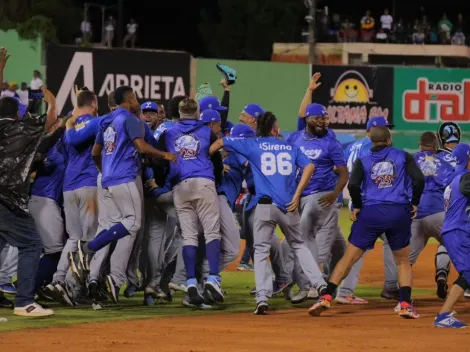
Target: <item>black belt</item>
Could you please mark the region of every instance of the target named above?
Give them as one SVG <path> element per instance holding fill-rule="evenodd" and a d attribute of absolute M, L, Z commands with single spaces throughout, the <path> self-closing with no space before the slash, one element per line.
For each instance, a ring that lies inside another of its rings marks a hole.
<path fill-rule="evenodd" d="M 253 187 L 249 188 L 248 189 L 248 190 L 251 195 L 255 195 L 256 193 L 255 188 Z"/>
<path fill-rule="evenodd" d="M 273 204 L 272 198 L 267 197 L 263 197 L 259 199 L 258 204 L 262 204 L 266 205 Z"/>

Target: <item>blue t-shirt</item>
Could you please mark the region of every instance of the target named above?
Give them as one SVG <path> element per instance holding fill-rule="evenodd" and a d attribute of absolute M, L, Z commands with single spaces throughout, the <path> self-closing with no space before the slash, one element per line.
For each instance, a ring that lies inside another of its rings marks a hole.
<path fill-rule="evenodd" d="M 468 174 L 469 170 L 465 170 L 457 175 L 451 183 L 445 190 L 444 195 L 444 201 L 445 219 L 441 233 L 443 237 L 447 233 L 454 231 L 463 231 L 470 234 L 470 198 L 460 193 L 460 183 L 462 176 Z"/>
<path fill-rule="evenodd" d="M 415 154 L 414 157 L 416 163 L 421 170 L 425 178 L 425 188 L 420 200 L 417 218 L 421 218 L 444 211 L 444 190 L 450 183 L 454 177 L 454 169 L 451 164 L 447 162 L 437 155 L 430 151 L 423 151 Z"/>
<path fill-rule="evenodd" d="M 237 153 L 230 153 L 226 159 L 224 160 L 224 164 L 230 166 L 230 171 L 224 174 L 220 185 L 218 188 L 218 193 L 226 196 L 229 203 L 233 211 L 236 204 L 235 203 L 242 189 L 242 185 L 244 179 L 246 158 L 241 155 Z"/>
<path fill-rule="evenodd" d="M 96 139 L 96 144 L 102 145 L 102 187 L 105 188 L 134 181 L 139 173 L 141 168 L 141 162 L 137 151 L 133 143 L 136 138 L 145 138 L 145 124 L 133 114 L 127 110 L 122 108 L 118 108 L 104 118 L 101 123 L 100 130 Z"/>
<path fill-rule="evenodd" d="M 386 147 L 376 152 L 371 152 L 365 155 L 360 158 L 363 168 L 362 194 L 364 206 L 388 204 L 409 204 L 410 200 L 407 181 L 409 177 L 406 171 L 406 155 L 404 151 L 391 147 Z"/>
<path fill-rule="evenodd" d="M 345 150 L 344 154 L 347 161 L 347 166 L 349 175 L 351 175 L 352 170 L 354 163 L 356 159 L 360 158 L 369 153 L 372 147 L 372 143 L 369 137 L 365 137 L 356 141 L 348 146 Z"/>
<path fill-rule="evenodd" d="M 445 150 L 441 150 L 436 154 L 445 161 L 449 163 L 455 168 L 456 166 L 456 162 L 455 158 L 452 157 L 452 151 Z"/>
<path fill-rule="evenodd" d="M 49 152 L 47 153 L 43 163 L 40 168 L 36 172 L 36 177 L 31 188 L 31 194 L 35 196 L 43 197 L 52 199 L 61 205 L 62 201 L 62 189 L 66 166 L 66 156 L 62 140 L 59 140 Z"/>
<path fill-rule="evenodd" d="M 320 138 L 309 134 L 304 130 L 293 133 L 287 138 L 287 142 L 297 146 L 315 165 L 315 171 L 308 185 L 301 196 L 305 196 L 320 192 L 329 192 L 335 189 L 337 181 L 337 177 L 334 171 L 334 167 L 346 166 L 346 162 L 341 145 L 334 137 L 328 134 Z M 300 180 L 301 174 L 300 172 L 297 179 Z"/>
<path fill-rule="evenodd" d="M 278 138 L 272 137 L 262 137 L 251 139 L 236 139 L 225 136 L 224 144 L 227 151 L 232 151 L 240 154 L 249 161 L 253 173 L 256 190 L 256 195 L 258 199 L 264 197 L 269 197 L 278 208 L 285 212 L 287 203 L 291 202 L 297 187 L 297 183 L 296 176 L 298 168 L 303 169 L 311 162 L 296 146 Z"/>
<path fill-rule="evenodd" d="M 80 133 L 80 138 L 74 138 L 78 136 L 70 129 L 65 135 L 64 140 L 67 157 L 67 164 L 63 186 L 63 192 L 70 191 L 84 187 L 96 187 L 98 171 L 92 159 L 91 153 L 94 143 L 96 131 L 96 125 L 101 119 L 88 115 L 81 115 L 77 120 L 74 126 L 75 132 Z"/>
<path fill-rule="evenodd" d="M 175 125 L 175 122 L 171 121 L 168 120 L 163 122 L 157 127 L 153 133 L 153 135 L 156 141 L 158 141 L 162 133 Z"/>

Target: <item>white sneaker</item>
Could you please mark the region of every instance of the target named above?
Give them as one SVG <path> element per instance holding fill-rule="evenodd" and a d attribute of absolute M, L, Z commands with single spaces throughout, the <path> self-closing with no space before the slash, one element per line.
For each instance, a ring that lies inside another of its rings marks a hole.
<path fill-rule="evenodd" d="M 170 289 L 177 291 L 181 291 L 182 292 L 187 293 L 187 286 L 184 284 L 179 284 L 171 282 L 168 285 Z"/>
<path fill-rule="evenodd" d="M 301 303 L 306 300 L 309 292 L 308 290 L 300 290 L 298 293 L 298 294 L 291 298 L 291 302 L 294 304 Z"/>
<path fill-rule="evenodd" d="M 24 307 L 15 307 L 14 310 L 14 315 L 26 317 L 41 317 L 50 316 L 55 314 L 53 310 L 49 309 L 45 309 L 40 305 L 36 303 L 31 304 Z"/>
<path fill-rule="evenodd" d="M 466 289 L 468 290 L 465 290 L 464 295 L 465 298 L 470 298 L 470 289 Z"/>
<path fill-rule="evenodd" d="M 317 289 L 313 288 L 311 288 L 308 292 L 307 299 L 315 300 L 319 298 L 320 296 Z"/>

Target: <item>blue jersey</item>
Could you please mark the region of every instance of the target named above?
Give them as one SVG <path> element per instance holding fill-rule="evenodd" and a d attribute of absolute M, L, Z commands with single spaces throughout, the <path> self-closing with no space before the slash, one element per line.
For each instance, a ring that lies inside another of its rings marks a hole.
<path fill-rule="evenodd" d="M 145 138 L 145 124 L 129 111 L 123 108 L 118 108 L 104 118 L 101 123 L 100 130 L 96 139 L 96 144 L 102 145 L 102 187 L 105 188 L 134 181 L 140 172 L 141 164 L 138 153 L 133 143 L 136 138 Z"/>
<path fill-rule="evenodd" d="M 456 166 L 456 162 L 455 158 L 452 157 L 452 151 L 451 151 L 444 149 L 440 149 L 437 154 L 440 158 L 449 163 L 455 168 Z"/>
<path fill-rule="evenodd" d="M 328 134 L 320 138 L 309 134 L 304 130 L 293 133 L 287 138 L 287 142 L 296 146 L 315 164 L 315 172 L 303 193 L 302 196 L 306 196 L 312 194 L 320 192 L 329 192 L 335 190 L 337 178 L 333 168 L 336 167 L 346 166 L 346 163 L 341 145 L 335 138 Z M 301 171 L 297 177 L 300 181 Z"/>
<path fill-rule="evenodd" d="M 175 125 L 175 122 L 169 120 L 163 122 L 157 127 L 153 133 L 153 135 L 156 141 L 158 141 L 162 133 Z"/>
<path fill-rule="evenodd" d="M 66 166 L 66 155 L 64 151 L 64 146 L 62 140 L 59 140 L 49 152 L 47 153 L 43 163 L 40 168 L 36 172 L 36 177 L 31 188 L 31 195 L 53 199 L 58 203 L 62 203 L 62 189 Z"/>
<path fill-rule="evenodd" d="M 410 200 L 407 183 L 408 175 L 406 171 L 406 155 L 404 151 L 391 147 L 386 147 L 375 152 L 368 153 L 360 158 L 363 168 L 362 194 L 364 206 L 387 204 L 409 204 Z"/>
<path fill-rule="evenodd" d="M 369 137 L 367 137 L 358 140 L 351 144 L 346 148 L 344 152 L 347 163 L 348 170 L 350 176 L 352 171 L 355 160 L 369 153 L 372 147 L 372 143 Z"/>
<path fill-rule="evenodd" d="M 250 163 L 254 178 L 257 199 L 267 197 L 272 199 L 274 205 L 285 212 L 287 203 L 291 202 L 297 187 L 296 173 L 298 168 L 304 169 L 311 161 L 294 145 L 275 137 L 261 137 L 253 139 L 239 139 L 224 137 L 224 144 L 227 151 L 232 151 L 240 154 L 246 158 Z"/>
<path fill-rule="evenodd" d="M 226 159 L 224 160 L 224 164 L 230 166 L 230 171 L 224 174 L 220 185 L 218 188 L 218 194 L 224 194 L 229 202 L 232 209 L 234 211 L 235 203 L 241 191 L 245 173 L 245 166 L 244 166 L 247 161 L 242 155 L 235 153 L 230 153 Z"/>
<path fill-rule="evenodd" d="M 67 165 L 64 178 L 63 189 L 64 192 L 73 190 L 84 187 L 96 187 L 98 171 L 93 161 L 91 154 L 95 138 L 96 130 L 99 119 L 90 115 L 82 115 L 77 120 L 74 126 L 75 131 L 71 130 L 67 131 L 64 139 L 65 145 L 65 149 L 67 156 Z M 86 130 L 86 133 L 82 133 L 80 138 L 75 138 L 74 131 L 79 133 Z"/>
<path fill-rule="evenodd" d="M 421 218 L 444 211 L 444 191 L 447 186 L 453 180 L 454 173 L 452 165 L 430 151 L 423 151 L 415 154 L 414 158 L 418 166 L 421 170 L 425 178 L 425 187 L 418 208 L 418 213 L 417 218 Z"/>
<path fill-rule="evenodd" d="M 469 174 L 469 170 L 465 170 L 457 175 L 451 183 L 445 190 L 444 195 L 444 201 L 445 219 L 441 233 L 443 237 L 447 233 L 454 231 L 463 231 L 470 234 L 470 198 L 460 192 L 460 183 L 463 176 Z"/>
<path fill-rule="evenodd" d="M 187 178 L 206 178 L 215 181 L 213 165 L 209 155 L 209 148 L 211 144 L 211 129 L 199 120 L 182 120 L 166 131 L 165 132 L 165 144 L 166 150 L 177 155 L 177 162 L 170 164 L 169 180 L 174 186 Z"/>

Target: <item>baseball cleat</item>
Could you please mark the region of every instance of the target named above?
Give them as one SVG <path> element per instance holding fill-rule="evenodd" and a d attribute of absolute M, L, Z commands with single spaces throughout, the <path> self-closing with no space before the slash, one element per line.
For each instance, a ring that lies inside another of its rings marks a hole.
<path fill-rule="evenodd" d="M 307 297 L 307 299 L 312 300 L 316 300 L 320 297 L 319 292 L 320 291 L 315 288 L 311 288 L 308 292 Z"/>
<path fill-rule="evenodd" d="M 368 304 L 368 301 L 359 297 L 357 297 L 353 295 L 349 296 L 337 296 L 335 299 L 336 302 L 341 304 L 350 305 L 361 305 Z"/>
<path fill-rule="evenodd" d="M 445 299 L 446 299 L 448 291 L 448 287 L 447 280 L 444 278 L 439 278 L 436 282 L 437 286 L 437 290 L 436 293 L 438 297 L 439 298 L 444 300 Z"/>
<path fill-rule="evenodd" d="M 184 284 L 179 284 L 172 282 L 171 281 L 168 285 L 169 288 L 175 291 L 180 291 L 186 293 L 187 293 L 187 286 Z"/>
<path fill-rule="evenodd" d="M 205 281 L 204 289 L 210 292 L 212 297 L 216 302 L 220 303 L 224 302 L 224 294 L 222 290 L 220 285 L 221 279 L 221 277 L 217 275 L 209 275 L 206 282 Z"/>
<path fill-rule="evenodd" d="M 15 286 L 11 283 L 6 283 L 8 284 L 4 284 L 0 285 L 0 292 L 7 294 L 15 295 L 17 294 L 17 290 Z"/>
<path fill-rule="evenodd" d="M 254 266 L 252 264 L 240 263 L 237 268 L 238 271 L 254 271 Z"/>
<path fill-rule="evenodd" d="M 381 293 L 381 297 L 386 299 L 400 301 L 399 290 L 393 291 L 389 291 L 384 289 Z"/>
<path fill-rule="evenodd" d="M 300 290 L 297 295 L 296 295 L 291 299 L 291 303 L 296 304 L 298 304 L 304 302 L 307 298 L 309 291 L 310 290 Z"/>
<path fill-rule="evenodd" d="M 55 297 L 58 301 L 60 303 L 65 306 L 70 306 L 74 308 L 75 304 L 72 299 L 72 298 L 69 294 L 65 285 L 67 284 L 63 283 L 55 283 L 54 290 L 55 288 Z"/>
<path fill-rule="evenodd" d="M 91 298 L 92 298 L 94 302 L 99 302 L 106 301 L 107 297 L 105 293 L 101 290 L 100 289 L 98 282 L 96 280 L 92 280 L 88 285 L 88 293 L 90 297 Z"/>
<path fill-rule="evenodd" d="M 330 308 L 332 297 L 331 295 L 325 294 L 326 295 L 322 295 L 316 303 L 312 305 L 308 312 L 310 316 L 320 316 L 322 312 Z"/>
<path fill-rule="evenodd" d="M 294 294 L 292 286 L 289 286 L 287 290 L 283 291 L 284 296 L 287 301 L 292 301 L 292 299 L 294 296 Z"/>
<path fill-rule="evenodd" d="M 89 242 L 80 240 L 78 243 L 78 259 L 80 263 L 81 268 L 86 271 L 90 273 L 90 266 L 91 258 L 90 251 L 87 247 Z"/>
<path fill-rule="evenodd" d="M 470 289 L 466 289 L 468 290 L 465 290 L 464 295 L 465 298 L 470 298 Z"/>
<path fill-rule="evenodd" d="M 257 289 L 256 291 L 256 287 L 254 287 L 254 288 L 250 290 L 250 295 L 256 295 Z"/>
<path fill-rule="evenodd" d="M 204 303 L 204 298 L 199 291 L 198 284 L 196 279 L 188 279 L 187 282 L 187 294 L 189 297 L 189 302 L 193 305 L 197 307 Z"/>
<path fill-rule="evenodd" d="M 418 314 L 413 306 L 413 305 L 410 304 L 406 302 L 400 302 L 400 310 L 398 314 L 401 317 L 407 319 L 417 319 L 419 318 L 419 314 Z"/>
<path fill-rule="evenodd" d="M 0 296 L 0 308 L 6 308 L 10 309 L 14 308 L 14 303 L 10 300 L 3 296 Z"/>
<path fill-rule="evenodd" d="M 146 306 L 151 306 L 155 305 L 155 301 L 156 301 L 154 297 L 150 295 L 147 295 L 147 293 L 144 297 L 144 303 L 142 303 Z"/>
<path fill-rule="evenodd" d="M 266 301 L 262 301 L 257 303 L 256 308 L 253 313 L 255 315 L 267 315 L 268 308 L 268 304 Z"/>
<path fill-rule="evenodd" d="M 106 278 L 106 287 L 109 294 L 114 304 L 119 304 L 119 293 L 120 289 L 115 283 L 111 275 L 107 275 Z"/>
<path fill-rule="evenodd" d="M 212 309 L 212 306 L 208 304 L 204 303 L 197 305 L 191 303 L 188 295 L 185 295 L 183 299 L 182 300 L 182 305 L 188 308 L 199 309 L 207 310 Z"/>
<path fill-rule="evenodd" d="M 437 314 L 435 319 L 434 321 L 434 325 L 435 327 L 444 328 L 455 328 L 453 329 L 466 328 L 467 324 L 456 319 L 454 316 L 457 313 L 453 312 L 445 312 L 447 313 Z"/>
<path fill-rule="evenodd" d="M 283 282 L 281 283 L 277 281 L 274 281 L 273 284 L 273 291 L 272 296 L 282 293 L 285 291 L 287 292 L 291 285 L 290 282 Z"/>
<path fill-rule="evenodd" d="M 80 286 L 85 284 L 85 276 L 82 267 L 81 267 L 79 258 L 77 253 L 69 252 L 67 255 L 67 257 L 72 274 L 72 275 L 75 280 Z"/>
<path fill-rule="evenodd" d="M 124 292 L 124 296 L 127 298 L 132 298 L 136 293 L 138 289 L 137 286 L 133 285 L 134 284 L 129 284 L 126 288 Z"/>
<path fill-rule="evenodd" d="M 46 309 L 44 308 L 40 305 L 36 303 L 32 303 L 32 304 L 22 307 L 15 307 L 14 310 L 13 314 L 18 316 L 29 317 L 42 317 L 54 315 L 54 311 L 50 309 Z"/>

